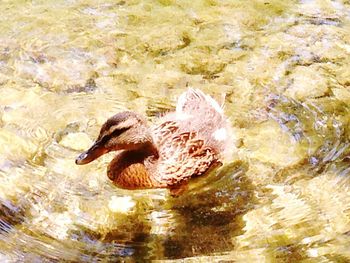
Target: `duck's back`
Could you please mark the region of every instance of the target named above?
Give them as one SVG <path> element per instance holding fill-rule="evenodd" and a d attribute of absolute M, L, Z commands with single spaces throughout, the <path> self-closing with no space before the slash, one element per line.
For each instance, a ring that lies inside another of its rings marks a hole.
<path fill-rule="evenodd" d="M 184 93 L 180 97 L 177 104 L 176 111 L 165 116 L 160 120 L 160 124 L 153 128 L 154 138 L 159 149 L 160 158 L 157 164 L 158 178 L 163 181 L 167 181 L 168 185 L 175 185 L 187 180 L 193 176 L 198 176 L 206 172 L 212 166 L 220 163 L 226 150 L 229 125 L 223 113 L 223 109 L 219 105 L 213 98 L 205 94 L 199 90 L 190 89 Z"/>

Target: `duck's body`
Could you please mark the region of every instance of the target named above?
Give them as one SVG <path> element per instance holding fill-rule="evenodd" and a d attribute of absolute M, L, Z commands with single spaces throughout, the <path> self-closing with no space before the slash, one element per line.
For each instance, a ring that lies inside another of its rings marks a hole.
<path fill-rule="evenodd" d="M 77 164 L 85 164 L 112 150 L 120 150 L 109 165 L 107 175 L 118 187 L 129 189 L 164 188 L 177 188 L 185 183 L 192 177 L 202 175 L 212 167 L 221 164 L 223 156 L 228 147 L 228 140 L 229 126 L 222 109 L 214 99 L 198 90 L 190 89 L 180 96 L 175 112 L 167 114 L 160 119 L 157 124 L 149 128 L 143 118 L 137 114 L 132 112 L 119 113 L 108 120 L 103 126 L 96 142 L 89 150 L 79 156 L 76 161 Z"/>

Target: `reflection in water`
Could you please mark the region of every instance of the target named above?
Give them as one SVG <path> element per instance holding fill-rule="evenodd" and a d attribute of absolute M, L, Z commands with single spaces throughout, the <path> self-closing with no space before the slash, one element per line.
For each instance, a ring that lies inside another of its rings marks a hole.
<path fill-rule="evenodd" d="M 345 1 L 166 1 L 74 1 L 1 1 L 0 10 L 3 15 L 0 27 L 0 262 L 66 262 L 121 261 L 139 262 L 153 259 L 170 260 L 189 257 L 189 261 L 213 261 L 292 262 L 304 260 L 310 262 L 348 262 L 350 258 L 350 211 L 349 110 L 350 96 L 349 87 L 350 41 L 349 4 Z M 225 94 L 225 111 L 231 120 L 234 140 L 232 162 L 204 177 L 195 179 L 183 195 L 173 199 L 164 189 L 128 191 L 115 188 L 105 175 L 106 166 L 112 158 L 113 153 L 86 167 L 78 167 L 73 163 L 77 153 L 88 148 L 103 122 L 117 112 L 128 109 L 147 115 L 151 120 L 172 108 L 178 96 L 189 86 L 193 86 L 220 99 Z"/>
<path fill-rule="evenodd" d="M 172 209 L 176 212 L 178 227 L 175 228 L 168 232 L 166 240 L 164 242 L 164 256 L 168 258 L 174 258 L 194 256 L 217 252 L 231 251 L 234 247 L 231 241 L 232 237 L 242 233 L 243 222 L 241 216 L 254 206 L 253 187 L 250 181 L 245 175 L 246 166 L 238 162 L 228 166 L 222 171 L 214 176 L 208 177 L 204 185 L 200 185 L 193 189 L 190 194 L 182 196 L 172 202 Z"/>

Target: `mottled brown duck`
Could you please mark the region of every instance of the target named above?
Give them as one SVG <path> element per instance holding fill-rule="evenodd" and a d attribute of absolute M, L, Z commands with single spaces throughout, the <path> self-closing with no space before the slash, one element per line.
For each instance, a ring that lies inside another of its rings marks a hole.
<path fill-rule="evenodd" d="M 189 89 L 179 97 L 175 112 L 171 112 L 159 118 L 155 125 L 149 126 L 144 118 L 138 114 L 130 111 L 121 112 L 108 119 L 103 125 L 96 141 L 88 150 L 77 157 L 76 164 L 86 164 L 111 151 L 117 151 L 116 155 L 109 165 L 107 171 L 108 176 L 117 187 L 127 189 L 169 188 L 175 191 L 186 184 L 190 178 L 203 175 L 212 168 L 221 165 L 224 157 L 228 153 L 230 132 L 229 123 L 224 114 L 223 108 L 210 96 L 197 89 Z"/>

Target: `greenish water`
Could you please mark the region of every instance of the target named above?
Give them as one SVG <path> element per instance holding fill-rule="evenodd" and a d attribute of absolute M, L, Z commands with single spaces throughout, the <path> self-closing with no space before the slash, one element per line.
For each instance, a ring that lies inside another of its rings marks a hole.
<path fill-rule="evenodd" d="M 305 0 L 301 1 L 214 1 L 97 1 L 17 1 L 0 1 L 0 192 L 0 262 L 140 262 L 149 260 L 203 262 L 350 262 L 350 114 L 350 1 Z M 106 167 L 113 153 L 87 166 L 76 166 L 74 160 L 78 153 L 88 148 L 106 119 L 117 112 L 129 109 L 145 114 L 151 121 L 163 112 L 173 109 L 177 98 L 188 86 L 196 87 L 219 99 L 225 94 L 225 111 L 233 126 L 234 154 L 222 168 L 203 178 L 197 178 L 186 192 L 178 198 L 172 198 L 166 190 L 128 191 L 113 187 L 106 175 Z"/>

